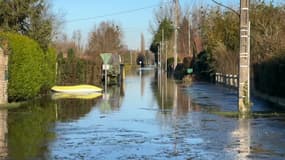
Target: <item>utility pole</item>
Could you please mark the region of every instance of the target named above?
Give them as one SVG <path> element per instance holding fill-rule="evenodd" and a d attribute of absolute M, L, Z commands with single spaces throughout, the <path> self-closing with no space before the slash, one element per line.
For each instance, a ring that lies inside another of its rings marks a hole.
<path fill-rule="evenodd" d="M 191 47 L 191 26 L 190 19 L 191 21 L 190 17 L 190 13 L 189 15 L 188 19 L 189 17 L 188 22 L 188 43 L 189 51 L 189 55 L 190 57 L 192 52 Z"/>
<path fill-rule="evenodd" d="M 168 63 L 167 62 L 168 56 L 167 52 L 168 48 L 167 47 L 167 42 L 169 41 L 166 41 L 164 42 L 165 46 L 165 71 L 167 72 Z"/>
<path fill-rule="evenodd" d="M 174 0 L 174 44 L 173 48 L 174 52 L 174 64 L 173 68 L 174 67 L 173 69 L 175 69 L 177 65 L 177 35 L 178 35 L 177 31 L 178 27 L 177 29 L 178 25 L 178 0 Z"/>
<path fill-rule="evenodd" d="M 164 40 L 164 28 L 162 28 L 162 44 L 161 48 L 162 46 L 161 55 L 163 52 L 164 57 L 165 55 L 165 50 L 164 45 L 165 47 Z M 163 64 L 166 65 L 166 62 Z M 161 58 L 162 59 L 163 59 L 162 55 Z M 162 68 L 160 69 L 163 70 Z M 165 66 L 161 66 L 163 67 Z"/>
<path fill-rule="evenodd" d="M 161 44 L 162 42 L 159 43 L 158 54 L 158 66 L 160 70 L 161 68 L 161 51 L 162 49 Z"/>
<path fill-rule="evenodd" d="M 246 113 L 250 111 L 250 77 L 249 79 L 250 73 L 250 32 L 249 11 L 249 0 L 240 0 L 240 47 L 239 68 L 239 76 L 238 105 L 239 112 L 244 113 Z"/>

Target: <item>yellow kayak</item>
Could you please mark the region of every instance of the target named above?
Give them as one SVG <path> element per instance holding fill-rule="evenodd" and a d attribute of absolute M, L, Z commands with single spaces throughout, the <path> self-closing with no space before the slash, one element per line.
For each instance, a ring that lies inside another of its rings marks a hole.
<path fill-rule="evenodd" d="M 77 94 L 61 93 L 55 93 L 52 95 L 52 99 L 56 100 L 59 99 L 94 99 L 99 97 L 103 95 L 102 93 L 96 92 L 95 93 L 83 94 Z"/>
<path fill-rule="evenodd" d="M 99 87 L 92 85 L 76 85 L 72 86 L 54 86 L 50 89 L 55 92 L 68 93 L 86 93 L 101 92 L 103 89 Z"/>

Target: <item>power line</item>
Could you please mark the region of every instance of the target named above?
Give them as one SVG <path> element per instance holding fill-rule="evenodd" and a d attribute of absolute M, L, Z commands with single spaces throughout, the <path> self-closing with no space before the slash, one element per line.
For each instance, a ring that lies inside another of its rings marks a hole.
<path fill-rule="evenodd" d="M 154 8 L 160 5 L 161 4 L 157 4 L 155 5 L 148 6 L 140 8 L 139 8 L 128 10 L 116 12 L 108 14 L 96 16 L 92 17 L 82 18 L 67 20 L 66 23 L 70 23 L 79 21 L 83 21 L 95 19 L 107 17 L 113 16 L 117 16 L 119 15 L 131 13 L 147 9 Z M 165 3 L 171 3 L 169 2 L 162 2 Z"/>
<path fill-rule="evenodd" d="M 216 4 L 226 8 L 230 10 L 237 15 L 240 16 L 240 14 L 236 11 L 230 7 L 225 5 L 225 4 L 219 2 L 215 0 L 212 0 L 212 2 L 216 3 Z"/>

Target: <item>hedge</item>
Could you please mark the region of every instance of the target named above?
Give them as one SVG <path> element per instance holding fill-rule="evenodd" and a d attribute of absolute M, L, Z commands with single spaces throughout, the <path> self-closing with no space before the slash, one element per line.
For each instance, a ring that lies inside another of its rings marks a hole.
<path fill-rule="evenodd" d="M 44 77 L 45 78 L 41 88 L 41 93 L 45 93 L 49 91 L 51 87 L 55 84 L 56 80 L 56 70 L 57 56 L 56 51 L 55 49 L 50 47 L 44 54 L 44 61 L 42 71 L 42 73 Z"/>
<path fill-rule="evenodd" d="M 8 77 L 8 97 L 9 101 L 13 101 L 26 100 L 34 97 L 40 94 L 41 88 L 48 88 L 54 84 L 55 74 L 55 50 L 49 49 L 45 54 L 37 42 L 25 36 L 20 35 L 16 33 L 5 33 L 1 32 L 0 35 L 0 39 L 4 39 L 8 40 L 9 44 Z"/>
<path fill-rule="evenodd" d="M 275 57 L 269 60 L 254 65 L 253 69 L 254 73 L 254 85 L 257 90 L 270 95 L 273 96 L 285 98 L 284 89 L 285 91 L 285 60 L 284 55 L 282 56 Z"/>
<path fill-rule="evenodd" d="M 58 63 L 57 74 L 58 72 L 57 80 L 57 84 L 60 85 L 66 85 L 85 84 L 89 84 L 100 85 L 101 81 L 101 60 L 98 58 L 93 59 L 92 61 L 90 60 L 80 59 L 79 57 L 75 56 L 73 49 L 69 49 L 67 58 L 63 58 L 63 53 L 59 53 L 58 56 Z"/>

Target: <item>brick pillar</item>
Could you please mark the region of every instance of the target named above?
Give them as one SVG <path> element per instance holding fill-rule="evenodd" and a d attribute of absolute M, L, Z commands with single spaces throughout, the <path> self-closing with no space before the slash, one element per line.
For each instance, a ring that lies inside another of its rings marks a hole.
<path fill-rule="evenodd" d="M 8 101 L 7 89 L 8 79 L 8 54 L 6 54 L 4 50 L 0 47 L 0 104 L 7 103 Z"/>

